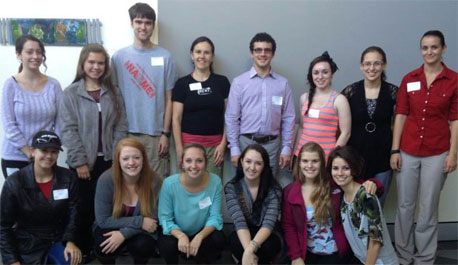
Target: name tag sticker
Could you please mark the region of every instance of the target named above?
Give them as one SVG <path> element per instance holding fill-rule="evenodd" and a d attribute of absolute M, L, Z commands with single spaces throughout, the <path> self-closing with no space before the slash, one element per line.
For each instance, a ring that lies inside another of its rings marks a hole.
<path fill-rule="evenodd" d="M 194 91 L 201 90 L 202 88 L 202 84 L 199 82 L 195 82 L 197 83 L 193 83 L 189 84 L 190 91 Z"/>
<path fill-rule="evenodd" d="M 98 110 L 100 113 L 102 109 L 101 108 L 101 104 L 99 103 L 97 103 Z"/>
<path fill-rule="evenodd" d="M 162 57 L 151 57 L 151 65 L 154 66 L 163 66 L 164 64 L 164 58 Z"/>
<path fill-rule="evenodd" d="M 320 110 L 316 109 L 309 109 L 308 114 L 309 117 L 315 118 L 319 118 L 319 116 Z"/>
<path fill-rule="evenodd" d="M 210 206 L 211 204 L 212 206 L 212 204 L 211 200 L 209 196 L 208 196 L 203 199 L 199 201 L 199 208 L 202 209 L 203 209 Z"/>
<path fill-rule="evenodd" d="M 282 97 L 280 96 L 272 96 L 272 103 L 275 105 L 282 105 Z"/>
<path fill-rule="evenodd" d="M 68 189 L 60 189 L 58 190 L 53 190 L 53 194 L 54 200 L 59 200 L 68 199 Z"/>
<path fill-rule="evenodd" d="M 421 82 L 419 81 L 415 82 L 413 82 L 407 83 L 407 92 L 417 91 L 420 90 L 421 86 Z"/>
<path fill-rule="evenodd" d="M 8 176 L 9 176 L 13 174 L 14 172 L 19 171 L 19 168 L 6 168 L 7 177 Z"/>

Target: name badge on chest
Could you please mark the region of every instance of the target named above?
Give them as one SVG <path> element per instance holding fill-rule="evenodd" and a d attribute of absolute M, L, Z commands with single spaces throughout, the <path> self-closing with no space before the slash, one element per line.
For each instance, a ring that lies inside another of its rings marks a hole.
<path fill-rule="evenodd" d="M 277 105 L 282 105 L 282 99 L 284 99 L 280 96 L 272 96 L 272 104 Z"/>
<path fill-rule="evenodd" d="M 197 91 L 202 89 L 202 84 L 199 82 L 195 82 L 197 83 L 193 83 L 189 84 L 190 91 Z"/>
<path fill-rule="evenodd" d="M 57 190 L 53 190 L 53 194 L 54 200 L 59 200 L 68 199 L 68 189 L 59 189 Z"/>
<path fill-rule="evenodd" d="M 421 88 L 421 82 L 419 81 L 415 82 L 413 82 L 407 83 L 407 92 L 411 92 L 420 90 Z"/>
<path fill-rule="evenodd" d="M 164 64 L 164 58 L 162 57 L 151 57 L 151 65 L 154 66 L 163 66 Z"/>
<path fill-rule="evenodd" d="M 199 201 L 199 208 L 202 209 L 209 207 L 211 204 L 212 206 L 212 204 L 211 200 L 209 196 L 208 196 L 204 198 Z"/>
<path fill-rule="evenodd" d="M 314 118 L 319 118 L 319 116 L 320 110 L 316 109 L 309 109 L 308 114 L 309 117 Z"/>

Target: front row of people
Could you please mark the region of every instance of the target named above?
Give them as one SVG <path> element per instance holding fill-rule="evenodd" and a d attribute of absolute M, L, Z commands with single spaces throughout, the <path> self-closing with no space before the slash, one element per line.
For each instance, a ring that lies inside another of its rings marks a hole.
<path fill-rule="evenodd" d="M 338 147 L 332 151 L 326 166 L 324 150 L 317 144 L 312 142 L 304 145 L 300 150 L 294 170 L 295 181 L 285 188 L 283 196 L 281 188 L 273 176 L 267 151 L 258 144 L 249 145 L 242 153 L 238 163 L 236 175 L 224 188 L 228 211 L 236 228 L 229 236 L 229 245 L 234 257 L 242 264 L 267 264 L 279 259 L 284 240 L 288 247 L 288 255 L 293 264 L 315 263 L 324 264 L 346 263 L 383 264 L 398 264 L 389 236 L 378 199 L 372 195 L 376 192 L 383 194 L 383 187 L 378 180 L 372 179 L 360 184 L 362 162 L 358 154 L 349 147 Z M 205 148 L 197 144 L 191 144 L 183 147 L 182 172 L 162 180 L 149 166 L 144 146 L 133 138 L 124 138 L 117 145 L 112 168 L 104 172 L 98 180 L 95 201 L 95 222 L 93 230 L 95 256 L 104 264 L 114 264 L 116 256 L 126 250 L 132 255 L 136 264 L 145 264 L 158 250 L 168 264 L 178 264 L 180 253 L 183 258 L 194 258 L 199 263 L 212 263 L 220 257 L 227 239 L 222 231 L 223 223 L 221 204 L 223 188 L 220 177 L 206 171 L 207 158 Z M 78 194 L 77 178 L 74 172 L 56 165 L 61 143 L 58 135 L 49 131 L 40 131 L 33 139 L 31 151 L 33 163 L 10 176 L 5 182 L 1 196 L 0 248 L 3 264 L 79 264 L 82 259 L 81 250 L 73 243 L 76 235 Z M 282 208 L 281 223 L 277 221 Z"/>

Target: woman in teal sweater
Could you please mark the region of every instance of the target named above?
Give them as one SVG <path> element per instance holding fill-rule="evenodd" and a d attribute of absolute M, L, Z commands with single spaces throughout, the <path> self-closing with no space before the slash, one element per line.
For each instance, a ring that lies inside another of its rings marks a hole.
<path fill-rule="evenodd" d="M 172 175 L 165 179 L 159 197 L 159 221 L 164 233 L 159 239 L 159 250 L 167 264 L 178 264 L 178 253 L 187 258 L 195 257 L 197 262 L 209 263 L 219 257 L 224 247 L 225 239 L 222 229 L 223 223 L 221 211 L 222 185 L 220 177 L 206 171 L 207 157 L 204 147 L 198 144 L 191 144 L 184 147 L 181 168 L 183 173 Z"/>

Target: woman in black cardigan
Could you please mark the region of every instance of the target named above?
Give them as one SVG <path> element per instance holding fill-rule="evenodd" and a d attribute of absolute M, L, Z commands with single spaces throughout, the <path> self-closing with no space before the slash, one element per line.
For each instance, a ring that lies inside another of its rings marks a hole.
<path fill-rule="evenodd" d="M 392 122 L 398 87 L 385 81 L 386 77 L 385 72 L 387 61 L 385 52 L 379 47 L 372 46 L 363 51 L 360 62 L 360 68 L 365 78 L 348 86 L 342 92 L 347 98 L 351 107 L 352 121 L 351 136 L 347 145 L 354 147 L 364 158 L 365 162 L 365 170 L 364 179 L 375 178 L 379 179 L 383 184 L 385 188 L 384 194 L 380 197 L 380 201 L 383 206 L 391 182 L 392 174 L 390 166 L 390 162 L 392 135 Z"/>

